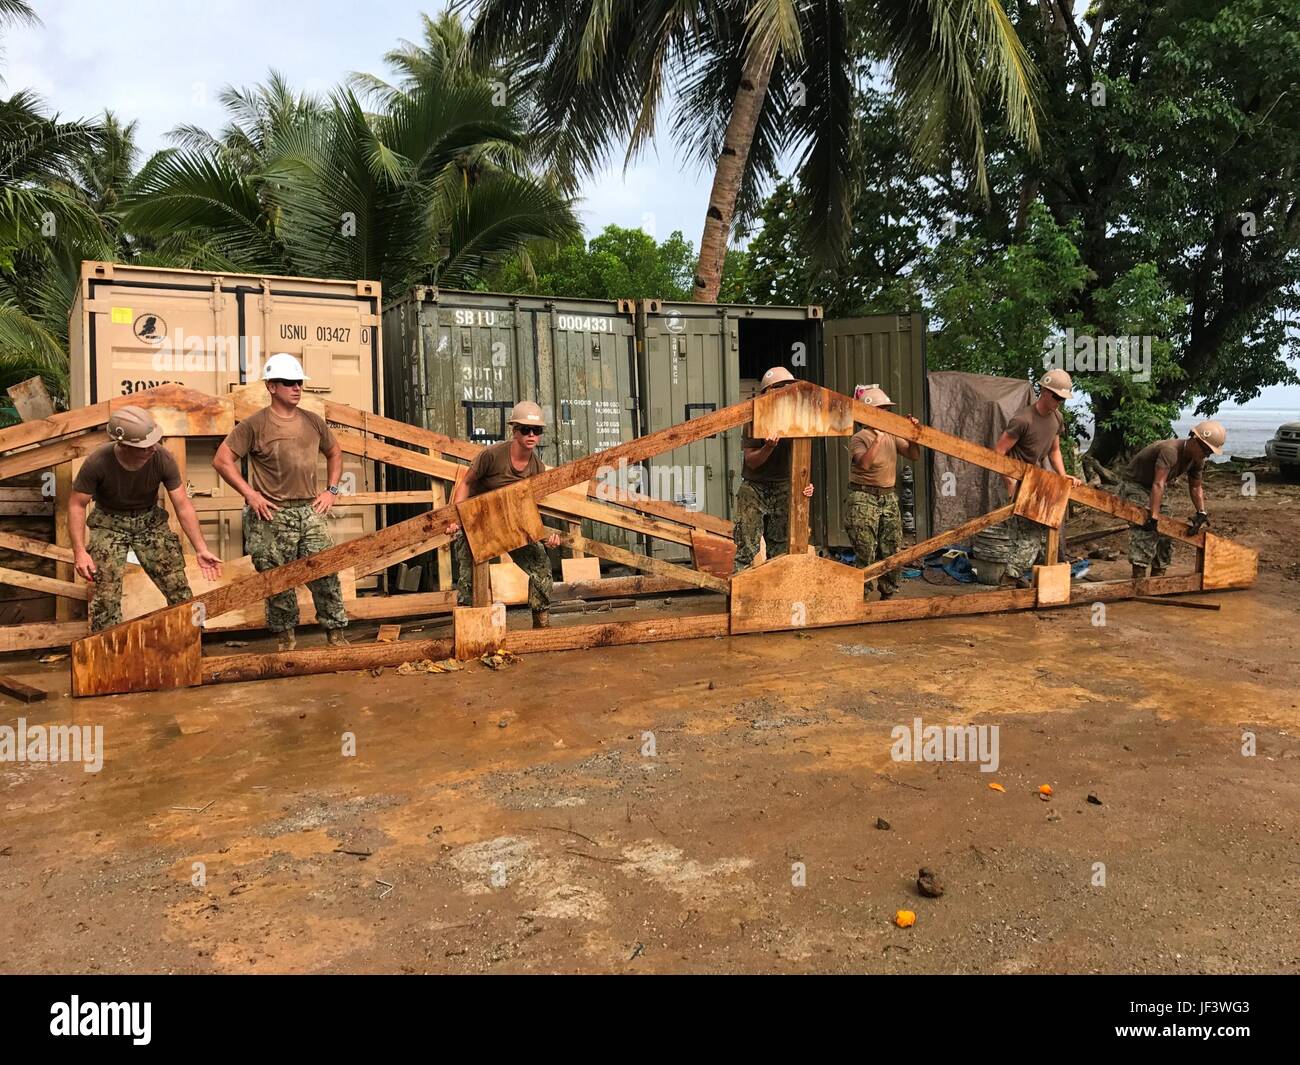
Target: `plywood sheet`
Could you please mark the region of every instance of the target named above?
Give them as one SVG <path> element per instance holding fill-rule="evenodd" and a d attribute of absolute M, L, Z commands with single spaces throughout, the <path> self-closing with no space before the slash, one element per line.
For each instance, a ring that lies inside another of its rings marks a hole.
<path fill-rule="evenodd" d="M 1071 566 L 1067 563 L 1060 564 L 1038 565 L 1033 567 L 1036 592 L 1036 602 L 1038 606 L 1057 605 L 1070 602 Z"/>
<path fill-rule="evenodd" d="M 1014 506 L 1014 513 L 1044 525 L 1056 527 L 1062 523 L 1069 500 L 1072 482 L 1068 478 L 1039 467 L 1028 467 L 1018 490 Z"/>
<path fill-rule="evenodd" d="M 1258 567 L 1258 552 L 1252 549 L 1207 532 L 1205 538 L 1204 570 L 1201 587 L 1207 590 L 1251 586 L 1256 579 Z"/>
<path fill-rule="evenodd" d="M 509 605 L 520 605 L 528 602 L 528 574 L 508 557 L 502 562 L 489 565 L 492 601 L 505 603 Z"/>
<path fill-rule="evenodd" d="M 525 484 L 522 483 L 468 499 L 458 504 L 458 513 L 472 554 L 476 562 L 488 561 L 519 547 L 544 539 L 546 534 L 536 502 Z"/>
<path fill-rule="evenodd" d="M 692 530 L 692 549 L 695 568 L 701 571 L 725 579 L 729 579 L 733 571 L 736 548 L 734 541 L 699 530 Z"/>
<path fill-rule="evenodd" d="M 760 439 L 773 436 L 796 437 L 851 436 L 854 430 L 853 400 L 849 397 L 802 381 L 761 395 L 754 400 L 753 436 Z"/>
<path fill-rule="evenodd" d="M 76 697 L 192 686 L 201 683 L 201 634 L 196 613 L 189 604 L 181 604 L 146 619 L 125 623 L 79 640 L 72 645 L 71 660 L 72 692 Z"/>
<path fill-rule="evenodd" d="M 501 646 L 505 633 L 505 609 L 503 605 L 496 604 L 488 607 L 456 607 L 453 613 L 454 654 L 458 660 L 468 660 L 494 651 Z"/>
<path fill-rule="evenodd" d="M 769 631 L 841 624 L 861 620 L 863 608 L 863 579 L 860 570 L 810 554 L 784 555 L 738 574 L 731 579 L 731 629 L 733 633 Z"/>
<path fill-rule="evenodd" d="M 576 583 L 601 580 L 600 559 L 595 557 L 582 557 L 561 559 L 562 580 L 566 583 Z"/>

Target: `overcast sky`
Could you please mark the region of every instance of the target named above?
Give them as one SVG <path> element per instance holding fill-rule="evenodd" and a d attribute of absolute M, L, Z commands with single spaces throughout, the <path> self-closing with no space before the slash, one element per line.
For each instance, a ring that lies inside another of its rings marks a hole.
<path fill-rule="evenodd" d="M 246 86 L 265 80 L 269 69 L 277 69 L 299 90 L 325 94 L 355 70 L 388 77 L 381 58 L 401 40 L 420 41 L 420 10 L 436 14 L 444 5 L 380 0 L 345 3 L 337 0 L 129 0 L 123 4 L 100 0 L 34 0 L 43 26 L 12 28 L 6 35 L 2 74 L 4 95 L 24 87 L 37 91 L 49 106 L 68 118 L 93 117 L 105 109 L 140 124 L 138 140 L 145 153 L 170 145 L 164 134 L 174 126 L 189 122 L 216 131 L 225 119 L 216 94 L 226 85 Z M 711 178 L 693 171 L 682 174 L 670 146 L 623 173 L 621 165 L 587 182 L 579 209 L 583 226 L 593 235 L 609 223 L 648 230 L 661 240 L 677 229 L 698 246 Z"/>
<path fill-rule="evenodd" d="M 43 26 L 11 28 L 5 36 L 1 91 L 6 95 L 20 88 L 34 89 L 65 118 L 90 118 L 109 108 L 123 120 L 139 120 L 138 141 L 145 154 L 169 144 L 164 134 L 176 124 L 191 123 L 216 131 L 225 119 L 216 95 L 224 85 L 248 86 L 264 80 L 272 67 L 300 90 L 325 94 L 355 70 L 387 76 L 381 57 L 401 40 L 420 40 L 420 10 L 436 14 L 442 7 L 440 0 L 423 6 L 404 0 L 136 0 L 34 0 Z M 656 153 L 648 153 L 625 173 L 619 165 L 585 182 L 578 211 L 589 236 L 611 223 L 647 230 L 661 240 L 677 229 L 698 246 L 711 175 L 682 170 L 672 146 L 663 137 Z M 1250 407 L 1300 410 L 1300 386 L 1268 388 Z"/>

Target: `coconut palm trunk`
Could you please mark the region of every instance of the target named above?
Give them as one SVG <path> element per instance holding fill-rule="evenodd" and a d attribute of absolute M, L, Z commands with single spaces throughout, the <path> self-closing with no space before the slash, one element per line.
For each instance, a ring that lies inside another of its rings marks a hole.
<path fill-rule="evenodd" d="M 759 119 L 766 97 L 775 59 L 775 49 L 752 42 L 746 60 L 724 136 L 723 146 L 717 164 L 710 194 L 695 277 L 693 298 L 695 302 L 712 303 L 717 301 L 736 203 Z"/>

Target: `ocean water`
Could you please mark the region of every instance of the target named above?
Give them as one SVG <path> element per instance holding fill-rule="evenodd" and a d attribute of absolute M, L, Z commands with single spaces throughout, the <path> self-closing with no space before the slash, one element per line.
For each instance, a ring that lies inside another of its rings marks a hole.
<path fill-rule="evenodd" d="M 1230 458 L 1262 458 L 1265 454 L 1265 443 L 1275 436 L 1277 428 L 1283 423 L 1300 421 L 1300 408 L 1242 407 L 1224 406 L 1213 417 L 1225 426 L 1227 437 L 1223 455 L 1213 461 L 1225 461 Z M 1189 434 L 1191 427 L 1203 419 L 1188 409 L 1174 422 L 1174 434 L 1181 437 Z M 1090 440 L 1091 428 L 1090 421 L 1087 425 Z"/>

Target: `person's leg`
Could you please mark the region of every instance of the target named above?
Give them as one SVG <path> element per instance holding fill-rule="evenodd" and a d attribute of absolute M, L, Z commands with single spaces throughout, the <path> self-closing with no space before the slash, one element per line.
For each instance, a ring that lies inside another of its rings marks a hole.
<path fill-rule="evenodd" d="M 297 558 L 298 538 L 292 526 L 286 508 L 275 511 L 269 521 L 262 520 L 250 508 L 245 507 L 243 514 L 244 547 L 251 557 L 257 572 L 265 572 Z M 265 605 L 267 626 L 273 633 L 289 635 L 298 624 L 299 616 L 296 590 L 290 589 L 267 598 Z"/>
<path fill-rule="evenodd" d="M 888 558 L 900 549 L 902 541 L 902 531 L 901 514 L 898 497 L 895 493 L 891 492 L 877 499 L 880 505 L 877 538 L 877 560 Z M 894 569 L 880 576 L 881 599 L 891 598 L 897 592 L 901 581 L 901 569 Z"/>
<path fill-rule="evenodd" d="M 1160 576 L 1165 574 L 1172 561 L 1174 546 L 1174 541 L 1169 537 L 1162 535 L 1157 536 L 1151 570 L 1151 576 Z"/>
<path fill-rule="evenodd" d="M 90 631 L 97 632 L 121 622 L 122 577 L 130 545 L 130 538 L 118 530 L 112 518 L 107 515 L 97 515 L 97 508 L 88 519 L 87 551 L 96 565 L 95 579 L 92 586 L 88 610 Z"/>
<path fill-rule="evenodd" d="M 534 627 L 547 627 L 549 623 L 549 607 L 551 602 L 553 583 L 550 560 L 544 546 L 539 543 L 532 543 L 510 552 L 510 558 L 528 574 L 528 601 L 533 617 Z"/>
<path fill-rule="evenodd" d="M 789 485 L 784 483 L 768 483 L 761 486 L 759 496 L 762 503 L 763 521 L 763 535 L 766 545 L 766 558 L 770 559 L 787 554 L 789 550 Z"/>
<path fill-rule="evenodd" d="M 1010 535 L 1008 555 L 1007 575 L 1013 578 L 1031 578 L 1032 568 L 1042 548 L 1043 527 L 1018 515 L 1014 515 L 1007 524 Z"/>
<path fill-rule="evenodd" d="M 453 537 L 451 545 L 457 576 L 456 582 L 458 605 L 465 607 L 471 606 L 473 602 L 473 578 L 474 562 L 463 530 L 458 530 Z"/>
<path fill-rule="evenodd" d="M 757 553 L 763 530 L 762 503 L 752 483 L 742 479 L 736 494 L 734 511 L 733 532 L 736 549 L 733 566 L 733 573 L 737 573 L 751 566 Z"/>
<path fill-rule="evenodd" d="M 1135 526 L 1130 529 L 1128 554 L 1133 577 L 1138 578 L 1146 576 L 1147 568 L 1156 560 L 1158 533 L 1143 530 L 1140 526 Z M 1149 514 L 1150 501 L 1149 491 L 1141 486 L 1131 482 L 1123 482 L 1120 486 L 1119 493 L 1120 497 L 1140 507 Z"/>
<path fill-rule="evenodd" d="M 142 567 L 170 605 L 187 601 L 193 597 L 186 573 L 183 551 L 178 536 L 168 527 L 166 512 L 159 508 L 152 512 L 152 520 L 132 533 L 130 545 Z"/>
<path fill-rule="evenodd" d="M 874 519 L 874 498 L 865 492 L 849 491 L 845 503 L 845 529 L 855 553 L 855 568 L 864 569 L 877 560 L 876 527 Z M 875 590 L 876 582 L 872 580 L 864 584 L 864 596 Z"/>
<path fill-rule="evenodd" d="M 348 618 L 344 607 L 340 579 L 336 573 L 308 582 L 316 613 L 317 623 L 330 634 L 343 629 L 348 625 Z M 308 507 L 300 509 L 297 558 L 305 558 L 334 546 L 326 517 Z"/>

